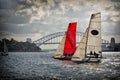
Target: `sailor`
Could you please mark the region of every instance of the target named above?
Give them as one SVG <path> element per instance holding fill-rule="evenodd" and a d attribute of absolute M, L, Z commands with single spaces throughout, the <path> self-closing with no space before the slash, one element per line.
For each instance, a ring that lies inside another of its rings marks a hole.
<path fill-rule="evenodd" d="M 92 51 L 90 51 L 90 55 L 93 55 Z"/>
<path fill-rule="evenodd" d="M 70 52 L 68 55 L 69 56 L 71 56 Z"/>
<path fill-rule="evenodd" d="M 71 55 L 72 57 L 74 53 L 72 53 Z"/>
<path fill-rule="evenodd" d="M 97 59 L 98 58 L 98 54 L 94 51 L 94 55 Z"/>

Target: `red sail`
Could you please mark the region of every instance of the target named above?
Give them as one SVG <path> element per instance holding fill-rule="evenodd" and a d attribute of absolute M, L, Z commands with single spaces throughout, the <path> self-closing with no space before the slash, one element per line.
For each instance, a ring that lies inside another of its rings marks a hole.
<path fill-rule="evenodd" d="M 64 48 L 64 55 L 66 56 L 67 55 L 72 56 L 74 53 L 76 49 L 76 24 L 78 23 L 74 22 L 71 22 L 73 23 L 69 23 L 68 29 L 66 33 L 66 38 Z"/>

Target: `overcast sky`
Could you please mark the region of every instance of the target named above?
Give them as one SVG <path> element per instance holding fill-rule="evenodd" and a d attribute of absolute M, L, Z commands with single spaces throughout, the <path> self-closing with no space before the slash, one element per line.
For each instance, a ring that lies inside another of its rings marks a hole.
<path fill-rule="evenodd" d="M 84 32 L 85 30 L 88 26 L 91 14 L 94 13 L 101 12 L 102 20 L 102 38 L 108 40 L 111 38 L 109 37 L 115 37 L 117 42 L 120 42 L 120 0 L 0 0 L 0 36 L 1 38 L 6 37 L 10 39 L 10 38 L 14 38 L 15 40 L 24 41 L 27 39 L 25 38 L 32 38 L 33 41 L 38 39 L 46 35 L 53 33 L 67 30 L 68 24 L 71 22 L 77 22 L 77 31 Z"/>

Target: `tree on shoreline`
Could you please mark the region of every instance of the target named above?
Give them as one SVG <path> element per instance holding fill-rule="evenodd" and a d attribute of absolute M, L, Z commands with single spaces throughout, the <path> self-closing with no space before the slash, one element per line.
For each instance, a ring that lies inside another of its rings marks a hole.
<path fill-rule="evenodd" d="M 27 42 L 19 42 L 15 40 L 12 38 L 10 39 L 12 40 L 5 39 L 5 38 L 1 40 L 0 43 L 0 52 L 2 52 L 4 48 L 4 41 L 5 41 L 8 48 L 8 51 L 11 52 L 37 52 L 41 51 L 41 47 L 40 49 L 37 45 L 36 47 L 36 44 Z"/>

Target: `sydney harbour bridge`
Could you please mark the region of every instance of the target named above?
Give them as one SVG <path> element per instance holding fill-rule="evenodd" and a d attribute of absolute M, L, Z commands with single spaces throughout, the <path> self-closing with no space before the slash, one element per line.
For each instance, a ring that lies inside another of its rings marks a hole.
<path fill-rule="evenodd" d="M 46 45 L 55 44 L 59 44 L 63 35 L 66 33 L 64 32 L 56 32 L 58 33 L 53 33 L 45 36 L 37 40 L 33 41 L 33 43 L 34 43 L 38 46 L 40 47 L 42 45 Z M 77 39 L 76 43 L 79 44 L 80 40 L 83 35 L 83 33 L 81 32 L 77 32 L 76 35 L 77 38 L 76 41 Z M 108 41 L 103 39 L 100 41 L 102 41 L 101 44 L 104 43 L 108 43 Z"/>

